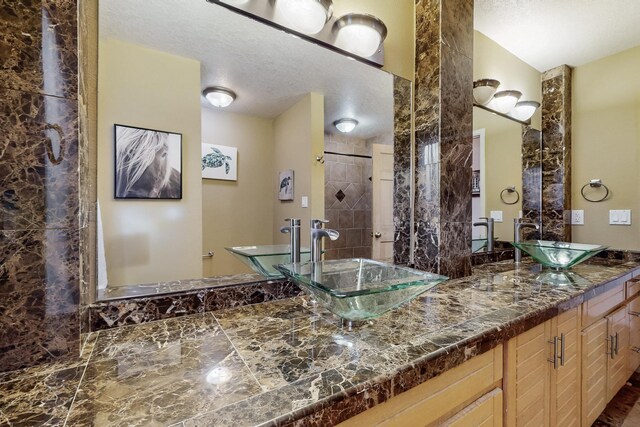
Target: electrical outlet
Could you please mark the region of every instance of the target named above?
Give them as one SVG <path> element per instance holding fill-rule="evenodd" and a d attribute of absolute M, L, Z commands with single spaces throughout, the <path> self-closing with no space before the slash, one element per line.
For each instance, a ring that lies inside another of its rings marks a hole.
<path fill-rule="evenodd" d="M 574 225 L 584 225 L 584 210 L 572 210 L 571 213 L 571 224 Z"/>

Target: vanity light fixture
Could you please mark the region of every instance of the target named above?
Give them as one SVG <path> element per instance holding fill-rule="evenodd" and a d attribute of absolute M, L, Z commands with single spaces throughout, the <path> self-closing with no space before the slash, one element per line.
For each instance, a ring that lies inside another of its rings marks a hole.
<path fill-rule="evenodd" d="M 354 119 L 347 118 L 343 118 L 343 119 L 338 120 L 333 123 L 334 125 L 338 130 L 339 131 L 343 133 L 349 133 L 353 131 L 358 124 L 358 121 Z"/>
<path fill-rule="evenodd" d="M 473 82 L 473 95 L 475 100 L 477 104 L 483 105 L 487 105 L 492 99 L 497 90 L 500 85 L 500 81 L 493 79 L 481 79 Z"/>
<path fill-rule="evenodd" d="M 280 14 L 289 27 L 302 33 L 312 35 L 320 32 L 331 18 L 333 13 L 332 4 L 332 0 L 277 0 L 276 6 L 278 15 Z"/>
<path fill-rule="evenodd" d="M 511 112 L 510 115 L 517 119 L 522 121 L 526 121 L 530 119 L 538 108 L 540 107 L 540 103 L 533 101 L 521 101 L 516 104 L 514 108 Z"/>
<path fill-rule="evenodd" d="M 520 91 L 514 90 L 504 90 L 494 94 L 493 99 L 490 103 L 490 107 L 495 110 L 503 114 L 509 113 L 515 106 L 522 94 Z"/>
<path fill-rule="evenodd" d="M 203 91 L 203 94 L 208 101 L 210 103 L 214 106 L 220 108 L 224 108 L 229 106 L 236 98 L 236 94 L 232 91 L 228 89 L 221 87 L 209 87 Z"/>
<path fill-rule="evenodd" d="M 249 0 L 221 0 L 225 3 L 235 6 L 239 6 L 249 2 Z"/>
<path fill-rule="evenodd" d="M 387 26 L 378 18 L 369 14 L 350 13 L 341 17 L 335 22 L 333 30 L 336 35 L 336 39 L 335 43 L 338 47 L 361 57 L 366 58 L 373 56 L 378 50 L 385 39 L 387 34 Z"/>

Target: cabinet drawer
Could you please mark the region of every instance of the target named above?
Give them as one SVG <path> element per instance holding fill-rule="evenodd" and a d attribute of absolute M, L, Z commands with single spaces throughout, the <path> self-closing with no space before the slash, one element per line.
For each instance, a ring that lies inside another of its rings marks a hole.
<path fill-rule="evenodd" d="M 640 366 L 640 295 L 638 295 L 628 303 L 629 322 L 630 330 L 630 353 L 629 351 L 630 361 L 629 370 L 631 374 Z"/>
<path fill-rule="evenodd" d="M 616 307 L 625 301 L 625 287 L 623 282 L 621 282 L 612 289 L 587 301 L 583 304 L 582 321 L 582 327 L 585 328 L 591 325 L 598 320 L 604 317 Z"/>
<path fill-rule="evenodd" d="M 502 427 L 503 423 L 503 419 L 502 415 L 503 409 L 503 393 L 501 389 L 497 388 L 482 397 L 464 409 L 454 417 L 444 422 L 442 427 Z"/>
<path fill-rule="evenodd" d="M 422 384 L 396 396 L 383 403 L 341 423 L 342 427 L 351 426 L 355 427 L 366 426 L 390 427 L 395 426 L 422 426 L 434 424 L 450 417 L 495 388 L 501 382 L 503 362 L 503 347 L 500 345 L 494 349 L 475 357 L 464 363 Z"/>
<path fill-rule="evenodd" d="M 640 293 L 640 277 L 636 277 L 636 278 L 630 280 L 626 282 L 626 298 L 628 299 L 639 293 Z"/>

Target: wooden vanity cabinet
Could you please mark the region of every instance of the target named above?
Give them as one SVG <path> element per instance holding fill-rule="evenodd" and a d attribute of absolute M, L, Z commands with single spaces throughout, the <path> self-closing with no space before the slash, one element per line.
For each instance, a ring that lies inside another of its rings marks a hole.
<path fill-rule="evenodd" d="M 507 397 L 505 406 L 506 426 L 578 426 L 580 418 L 580 338 L 580 312 L 578 308 L 574 308 L 510 340 L 507 344 L 505 352 L 505 392 Z"/>
<path fill-rule="evenodd" d="M 630 328 L 628 306 L 625 302 L 625 283 L 620 283 L 605 293 L 584 303 L 582 308 L 583 314 L 582 318 L 584 322 L 588 322 L 582 332 L 582 426 L 591 426 L 609 402 L 626 382 L 629 377 L 630 355 Z"/>
<path fill-rule="evenodd" d="M 629 365 L 628 378 L 640 367 L 640 295 L 635 295 L 635 297 L 627 303 L 629 323 Z"/>
<path fill-rule="evenodd" d="M 375 426 L 380 427 L 422 426 L 489 427 L 503 427 L 503 400 L 502 382 L 503 372 L 503 346 L 499 346 L 473 358 L 423 383 L 339 424 L 343 427 Z"/>

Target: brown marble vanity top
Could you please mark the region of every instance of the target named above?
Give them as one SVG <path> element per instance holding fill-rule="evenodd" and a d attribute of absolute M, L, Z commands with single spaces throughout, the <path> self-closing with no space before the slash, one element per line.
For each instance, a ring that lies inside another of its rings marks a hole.
<path fill-rule="evenodd" d="M 66 364 L 46 365 L 0 376 L 0 424 L 20 423 L 44 425 L 101 426 L 176 425 L 180 426 L 333 425 L 415 386 L 448 369 L 601 292 L 608 287 L 601 285 L 626 276 L 640 268 L 640 262 L 599 258 L 571 269 L 570 285 L 549 285 L 549 271 L 530 261 L 515 269 L 512 260 L 476 267 L 472 276 L 447 282 L 400 308 L 350 331 L 345 328 L 328 312 L 310 303 L 306 297 L 298 297 L 96 332 L 87 336 L 81 360 Z"/>

